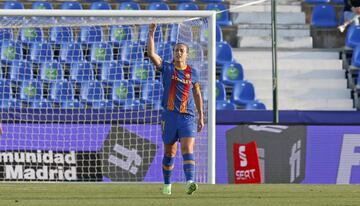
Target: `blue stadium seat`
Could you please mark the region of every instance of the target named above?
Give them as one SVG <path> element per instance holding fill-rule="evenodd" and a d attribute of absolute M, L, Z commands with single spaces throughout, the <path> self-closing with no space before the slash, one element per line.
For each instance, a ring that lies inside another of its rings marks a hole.
<path fill-rule="evenodd" d="M 231 86 L 237 83 L 242 81 L 244 76 L 243 73 L 243 68 L 241 64 L 233 62 L 234 63 L 224 64 L 222 67 L 221 73 L 221 77 L 220 78 L 223 83 Z"/>
<path fill-rule="evenodd" d="M 74 36 L 73 31 L 71 27 L 51 27 L 50 32 L 50 41 L 54 43 L 59 45 L 65 43 L 70 43 L 74 42 Z"/>
<path fill-rule="evenodd" d="M 106 62 L 102 63 L 100 68 L 101 70 L 101 80 L 104 81 L 110 81 L 110 82 L 123 80 L 124 79 L 123 64 L 120 62 L 116 61 L 112 61 L 110 62 Z"/>
<path fill-rule="evenodd" d="M 59 103 L 62 102 L 73 102 L 75 99 L 75 91 L 73 83 L 65 80 L 66 81 L 56 81 L 51 83 L 50 88 L 50 96 L 51 100 L 52 100 Z"/>
<path fill-rule="evenodd" d="M 135 91 L 134 86 L 131 82 L 124 80 L 122 81 L 118 81 L 114 82 L 111 93 L 112 95 L 112 100 L 116 106 L 123 107 L 121 108 L 128 109 L 132 109 L 143 110 L 144 108 L 143 104 L 141 104 L 138 99 L 137 101 L 135 98 Z"/>
<path fill-rule="evenodd" d="M 168 4 L 167 4 L 163 2 L 152 2 L 154 3 L 150 3 L 147 8 L 147 10 L 169 10 L 169 8 Z"/>
<path fill-rule="evenodd" d="M 259 101 L 255 100 L 255 101 L 247 103 L 245 106 L 245 109 L 248 110 L 266 110 L 266 108 L 265 104 Z"/>
<path fill-rule="evenodd" d="M 23 57 L 23 48 L 20 42 L 8 41 L 3 41 L 1 45 L 1 58 L 2 62 L 6 63 L 10 61 L 17 60 L 21 60 Z"/>
<path fill-rule="evenodd" d="M 8 28 L 3 28 L 5 29 L 0 29 L 0 44 L 1 46 L 2 42 L 7 41 L 13 41 L 14 39 L 14 34 L 12 29 Z"/>
<path fill-rule="evenodd" d="M 188 44 L 189 48 L 188 58 L 187 60 L 190 65 L 194 66 L 196 66 L 191 64 L 198 63 L 199 63 L 203 61 L 204 56 L 204 52 L 201 45 L 198 43 L 194 43 L 196 42 Z"/>
<path fill-rule="evenodd" d="M 54 52 L 52 48 L 52 44 L 48 43 L 38 42 L 31 44 L 29 51 L 28 60 L 33 62 L 34 63 L 50 62 L 53 61 L 54 53 Z"/>
<path fill-rule="evenodd" d="M 232 48 L 231 47 L 227 42 L 217 42 L 216 45 L 216 64 L 218 65 L 222 65 L 227 64 L 233 62 Z"/>
<path fill-rule="evenodd" d="M 72 2 L 63 2 L 61 5 L 61 9 L 70 10 L 82 10 L 83 8 L 80 2 L 74 1 L 70 1 Z"/>
<path fill-rule="evenodd" d="M 188 3 L 182 3 L 178 4 L 177 3 L 176 10 L 199 10 L 199 8 L 197 4 L 190 2 Z"/>
<path fill-rule="evenodd" d="M 140 5 L 138 3 L 134 2 L 125 2 L 121 3 L 118 7 L 119 10 L 140 10 Z"/>
<path fill-rule="evenodd" d="M 330 2 L 330 0 L 306 0 L 303 2 L 307 3 L 312 4 L 325 4 Z"/>
<path fill-rule="evenodd" d="M 84 61 L 82 46 L 80 43 L 65 43 L 61 45 L 59 54 L 60 56 L 60 61 L 63 62 L 67 63 L 80 62 Z"/>
<path fill-rule="evenodd" d="M 20 85 L 20 99 L 27 102 L 37 101 L 41 101 L 43 98 L 43 87 L 41 82 L 40 81 L 36 81 L 32 80 L 34 81 L 22 81 Z"/>
<path fill-rule="evenodd" d="M 91 3 L 90 9 L 93 10 L 110 10 L 112 9 L 110 4 L 108 2 L 100 1 L 99 2 L 95 2 Z"/>
<path fill-rule="evenodd" d="M 360 45 L 360 26 L 358 26 L 352 25 L 348 27 L 345 40 L 345 46 L 350 48 L 354 48 Z"/>
<path fill-rule="evenodd" d="M 168 0 L 143 0 L 143 2 L 149 3 L 158 2 L 165 2 Z"/>
<path fill-rule="evenodd" d="M 80 102 L 76 100 L 74 101 L 66 101 L 61 102 L 60 106 L 62 107 L 60 108 L 67 109 L 75 109 L 84 108 L 84 107 L 83 103 Z"/>
<path fill-rule="evenodd" d="M 99 63 L 113 60 L 113 49 L 110 43 L 100 42 L 102 43 L 96 43 L 92 44 L 91 49 L 90 61 L 94 63 Z"/>
<path fill-rule="evenodd" d="M 178 3 L 191 2 L 195 2 L 195 0 L 172 0 L 170 1 L 174 3 Z"/>
<path fill-rule="evenodd" d="M 44 37 L 44 33 L 42 29 L 43 28 L 33 28 L 29 27 L 31 28 L 21 28 L 19 32 L 19 40 L 26 45 L 31 44 L 29 43 L 39 42 L 43 42 L 45 41 Z"/>
<path fill-rule="evenodd" d="M 39 1 L 37 2 L 33 2 L 32 5 L 32 9 L 53 9 L 53 6 L 51 2 L 43 2 Z"/>
<path fill-rule="evenodd" d="M 98 81 L 94 81 L 90 82 L 84 82 L 81 84 L 80 95 L 81 100 L 91 105 L 91 106 L 98 105 L 99 105 L 102 103 L 100 102 L 105 103 L 104 93 L 104 89 L 102 83 Z"/>
<path fill-rule="evenodd" d="M 161 102 L 162 101 L 163 87 L 161 83 L 157 82 L 150 82 L 152 83 L 142 84 L 141 87 L 141 102 L 147 105 L 151 106 L 152 109 L 157 110 L 158 110 L 162 109 Z"/>
<path fill-rule="evenodd" d="M 216 100 L 217 102 L 226 101 L 226 93 L 225 88 L 222 82 L 221 82 L 217 80 L 216 83 Z"/>
<path fill-rule="evenodd" d="M 64 79 L 64 72 L 61 64 L 57 62 L 44 62 L 46 63 L 42 63 L 40 67 L 40 79 L 44 81 L 63 81 Z"/>
<path fill-rule="evenodd" d="M 226 7 L 223 3 L 210 3 L 206 6 L 205 10 L 212 10 L 219 11 L 223 11 L 225 12 L 217 13 L 216 18 L 216 23 L 221 26 L 227 26 L 232 25 L 232 21 L 231 23 L 229 16 L 229 12 Z"/>
<path fill-rule="evenodd" d="M 162 42 L 164 43 L 158 43 L 156 46 L 156 53 L 161 57 L 163 61 L 172 62 L 173 60 L 173 48 L 171 43 L 166 43 Z"/>
<path fill-rule="evenodd" d="M 84 63 L 72 63 L 71 65 L 70 72 L 70 76 L 71 80 L 78 82 L 85 82 L 92 81 L 95 79 L 94 76 L 94 70 L 91 63 L 87 62 L 82 62 Z"/>
<path fill-rule="evenodd" d="M 22 2 L 10 1 L 6 1 L 8 2 L 4 2 L 3 5 L 3 9 L 24 9 L 24 6 Z"/>
<path fill-rule="evenodd" d="M 144 44 L 146 44 L 148 40 L 148 25 L 142 25 L 140 28 L 139 41 Z M 159 24 L 156 28 L 154 36 L 154 40 L 155 44 L 164 41 L 163 35 L 162 28 Z"/>
<path fill-rule="evenodd" d="M 216 110 L 234 110 L 236 109 L 236 105 L 230 102 L 226 101 L 217 101 L 216 104 Z"/>
<path fill-rule="evenodd" d="M 154 82 L 155 80 L 155 70 L 153 64 L 147 61 L 142 61 L 144 62 L 137 62 L 132 64 L 130 70 L 130 78 L 131 82 L 137 84 L 149 82 Z"/>
<path fill-rule="evenodd" d="M 100 26 L 82 26 L 81 28 L 80 26 L 79 42 L 83 43 L 84 44 L 91 44 L 97 42 L 102 42 L 103 40 L 103 36 L 104 36 L 102 27 Z"/>
<path fill-rule="evenodd" d="M 339 4 L 343 4 L 344 2 L 344 0 L 331 0 L 332 3 Z"/>
<path fill-rule="evenodd" d="M 46 100 L 48 99 L 43 99 L 39 101 L 33 101 L 30 103 L 30 107 L 32 108 L 39 109 L 50 109 L 54 107 L 53 104 L 53 102 L 51 101 Z"/>
<path fill-rule="evenodd" d="M 244 106 L 248 103 L 253 102 L 255 99 L 255 93 L 253 84 L 247 81 L 243 81 L 239 83 L 236 83 L 233 88 L 233 93 L 231 98 L 231 102 L 236 104 L 237 105 Z"/>
<path fill-rule="evenodd" d="M 311 25 L 315 26 L 316 27 L 335 27 L 338 25 L 336 17 L 336 12 L 334 6 L 330 5 L 320 4 L 322 5 L 317 5 L 313 8 L 312 15 Z"/>
<path fill-rule="evenodd" d="M 119 60 L 123 61 L 127 65 L 131 63 L 131 61 L 136 61 L 143 60 L 144 58 L 144 48 L 140 43 L 130 42 L 126 42 L 128 43 L 124 44 L 118 59 Z"/>
<path fill-rule="evenodd" d="M 219 2 L 223 2 L 226 0 L 200 0 L 201 2 L 208 3 L 214 3 Z"/>
<path fill-rule="evenodd" d="M 10 107 L 12 101 L 14 101 L 12 96 L 13 94 L 11 84 L 12 83 L 8 80 L 0 80 L 0 108 L 5 108 Z"/>
<path fill-rule="evenodd" d="M 200 29 L 200 42 L 204 44 L 207 44 L 208 42 L 208 36 L 209 36 L 208 32 L 208 28 L 204 26 L 203 25 Z M 223 41 L 223 37 L 221 27 L 218 25 L 216 25 L 216 31 L 215 29 L 216 35 L 216 42 L 220 42 Z"/>
<path fill-rule="evenodd" d="M 115 26 L 111 26 L 110 31 L 110 38 L 109 40 L 114 46 L 119 47 L 122 42 L 125 41 L 132 41 L 134 37 L 133 31 L 132 30 L 130 26 L 126 25 L 117 25 Z"/>
<path fill-rule="evenodd" d="M 10 71 L 10 79 L 14 81 L 18 81 L 31 80 L 33 79 L 33 71 L 32 64 L 29 62 L 17 60 L 11 62 Z"/>

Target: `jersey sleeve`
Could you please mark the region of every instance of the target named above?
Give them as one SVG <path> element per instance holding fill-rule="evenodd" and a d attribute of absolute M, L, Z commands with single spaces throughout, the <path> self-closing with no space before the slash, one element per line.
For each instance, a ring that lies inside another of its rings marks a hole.
<path fill-rule="evenodd" d="M 199 75 L 198 70 L 194 69 L 192 69 L 192 83 L 193 85 L 198 84 L 199 84 Z"/>

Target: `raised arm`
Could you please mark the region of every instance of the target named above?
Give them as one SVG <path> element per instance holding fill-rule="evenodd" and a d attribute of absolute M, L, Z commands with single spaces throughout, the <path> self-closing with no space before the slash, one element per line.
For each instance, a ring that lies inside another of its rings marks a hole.
<path fill-rule="evenodd" d="M 154 36 L 156 28 L 156 24 L 150 24 L 149 27 L 148 42 L 147 53 L 148 51 L 148 56 L 153 63 L 156 67 L 157 68 L 161 66 L 162 61 L 161 57 L 157 54 L 156 53 L 155 51 Z"/>
<path fill-rule="evenodd" d="M 203 107 L 203 102 L 201 93 L 200 84 L 198 83 L 196 83 L 193 88 L 193 94 L 197 111 L 198 113 L 198 117 L 197 132 L 201 132 L 201 131 L 204 126 L 204 122 Z"/>

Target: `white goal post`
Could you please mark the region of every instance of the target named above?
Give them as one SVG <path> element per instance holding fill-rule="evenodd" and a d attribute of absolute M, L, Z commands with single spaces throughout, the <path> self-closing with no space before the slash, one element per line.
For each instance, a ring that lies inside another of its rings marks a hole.
<path fill-rule="evenodd" d="M 39 27 L 48 28 L 56 26 L 73 26 L 75 27 L 86 26 L 90 21 L 93 26 L 102 25 L 108 26 L 126 24 L 121 22 L 131 19 L 132 24 L 137 25 L 149 24 L 153 22 L 160 24 L 180 23 L 194 21 L 198 18 L 205 19 L 207 27 L 207 43 L 202 45 L 206 48 L 206 57 L 202 63 L 207 68 L 207 77 L 203 77 L 202 81 L 206 82 L 207 86 L 203 90 L 208 91 L 203 94 L 206 99 L 205 109 L 206 115 L 206 127 L 207 131 L 205 132 L 207 143 L 207 167 L 206 176 L 199 179 L 210 184 L 215 184 L 216 148 L 216 138 L 215 134 L 216 118 L 215 96 L 216 68 L 215 62 L 216 54 L 215 35 L 216 15 L 216 11 L 156 11 L 144 10 L 138 11 L 122 10 L 37 10 L 23 9 L 25 10 L 0 10 L 0 17 L 4 19 L 0 25 L 0 30 L 7 28 L 15 30 L 14 36 L 19 36 L 20 27 Z M 33 147 L 25 149 L 19 146 L 18 153 L 14 152 L 16 147 L 13 145 L 9 145 L 12 139 L 20 135 L 16 132 L 32 130 L 33 134 L 27 134 L 27 136 L 35 135 L 30 138 L 41 138 L 36 132 L 36 124 L 43 121 L 41 115 L 47 116 L 47 112 L 52 112 L 51 108 L 42 109 L 24 108 L 16 104 L 16 108 L 1 106 L 2 119 L 4 130 L 3 138 L 6 140 L 8 145 L 2 146 L 1 151 L 1 163 L 9 162 L 18 155 L 18 159 L 22 155 L 36 156 L 38 162 L 45 162 L 46 157 L 51 159 L 56 162 L 56 156 L 59 162 L 64 161 L 73 164 L 73 157 L 76 151 L 68 151 L 61 156 L 60 151 L 46 150 L 42 151 L 41 146 L 39 148 Z M 145 115 L 149 113 L 159 116 L 160 112 L 155 112 L 151 109 L 144 111 L 133 110 L 130 115 L 127 110 L 120 114 L 101 113 L 103 104 L 94 110 L 101 111 L 95 115 L 91 114 L 95 118 L 108 115 L 113 115 L 117 118 L 121 117 L 128 118 L 136 118 L 143 111 Z M 66 127 L 68 131 L 73 131 L 71 125 L 63 124 L 55 119 L 58 117 L 51 117 L 51 127 L 48 131 L 57 131 L 57 133 L 64 133 L 67 131 L 61 131 L 61 127 Z M 4 180 L 33 180 L 22 177 L 27 174 L 20 173 L 15 167 L 9 170 L 11 174 L 4 174 Z M 55 23 L 47 22 L 47 20 L 41 19 L 46 17 L 63 18 L 69 17 L 86 18 L 88 22 L 69 20 L 58 21 Z M 3 66 L 1 71 L 3 79 L 12 79 L 6 74 L 13 66 L 7 60 L 1 59 Z M 57 171 L 48 169 L 46 173 L 52 172 L 53 180 L 57 181 L 67 175 L 64 168 L 60 176 L 61 171 L 57 167 Z M 40 65 L 46 61 L 41 58 L 33 60 L 29 49 L 28 56 L 22 59 L 25 63 L 29 62 Z M 152 131 L 155 129 L 140 126 L 137 130 L 141 133 L 146 130 L 144 134 L 149 134 L 153 132 L 157 135 L 160 133 Z M 79 109 L 78 116 L 71 117 L 71 121 L 77 118 L 81 119 L 79 115 L 87 115 L 87 107 Z M 48 167 L 44 166 L 37 170 L 29 168 L 27 175 L 31 176 L 31 171 L 40 174 Z M 66 119 L 66 115 L 69 115 L 72 110 L 67 109 L 63 110 L 57 110 L 68 114 L 58 114 Z M 36 111 L 46 112 L 37 116 L 33 113 L 26 115 L 27 111 Z M 118 151 L 126 149 L 115 145 L 113 149 Z M 129 172 L 135 172 L 138 170 L 129 165 Z M 25 94 L 30 94 L 36 90 L 25 90 Z M 47 124 L 41 124 L 38 129 L 44 129 Z M 99 127 L 92 131 L 99 132 L 103 130 Z M 12 98 L 16 99 L 18 94 L 12 94 Z M 71 179 L 71 169 L 68 170 L 68 175 Z M 72 144 L 64 140 L 63 145 Z M 139 179 L 129 179 L 129 181 L 139 181 Z M 36 116 L 33 120 L 21 118 L 29 118 Z M 47 144 L 40 141 L 38 145 Z M 7 148 L 12 151 L 12 153 L 7 152 Z M 8 80 L 3 80 L 1 84 L 5 83 Z M 140 123 L 143 119 L 135 120 Z M 38 74 L 33 74 L 35 79 L 35 75 L 40 75 L 40 70 Z M 119 119 L 110 119 L 114 121 L 119 121 Z M 12 178 L 6 179 L 5 176 L 11 177 L 12 174 Z M 25 126 L 20 124 L 25 121 Z M 131 128 L 131 123 L 126 126 Z M 20 123 L 16 127 L 12 125 Z M 23 150 L 29 150 L 28 154 Z M 115 157 L 114 161 L 120 161 Z M 48 93 L 49 99 L 52 94 Z M 14 85 L 13 78 L 11 84 Z M 23 101 L 23 97 L 18 97 Z M 46 174 L 49 178 L 51 174 Z M 4 42 L 1 43 L 3 48 Z M 3 50 L 1 54 L 5 53 Z M 24 127 L 19 129 L 17 127 Z"/>

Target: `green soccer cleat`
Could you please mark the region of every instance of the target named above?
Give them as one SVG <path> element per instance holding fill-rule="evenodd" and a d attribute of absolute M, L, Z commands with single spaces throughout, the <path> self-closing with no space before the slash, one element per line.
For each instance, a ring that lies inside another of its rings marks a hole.
<path fill-rule="evenodd" d="M 194 182 L 189 182 L 188 184 L 187 182 L 186 188 L 186 192 L 188 195 L 192 195 L 197 189 L 198 191 L 198 185 Z"/>
<path fill-rule="evenodd" d="M 162 193 L 165 195 L 171 195 L 171 184 L 164 184 Z"/>

